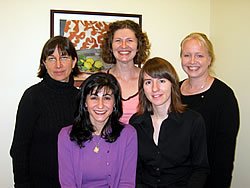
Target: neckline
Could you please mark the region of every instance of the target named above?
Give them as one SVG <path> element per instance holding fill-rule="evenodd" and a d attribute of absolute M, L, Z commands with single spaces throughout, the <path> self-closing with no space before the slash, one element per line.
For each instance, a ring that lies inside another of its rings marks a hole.
<path fill-rule="evenodd" d="M 210 86 L 211 87 L 209 87 L 205 90 L 199 93 L 191 94 L 183 94 L 181 91 L 181 95 L 185 97 L 197 96 L 204 95 L 204 93 L 205 93 L 209 92 L 214 85 L 217 79 L 214 77 L 212 82 Z M 185 80 L 184 79 L 181 83 L 181 85 L 182 85 Z"/>
<path fill-rule="evenodd" d="M 132 95 L 127 98 L 126 99 L 122 97 L 121 100 L 123 101 L 127 101 L 131 99 L 132 98 L 136 97 L 137 96 L 139 92 L 136 92 L 136 93 Z M 110 72 L 111 68 L 110 67 L 107 71 L 107 74 L 112 74 Z"/>
<path fill-rule="evenodd" d="M 71 88 L 74 88 L 73 83 L 73 78 L 74 77 L 70 78 L 69 82 L 62 82 L 55 80 L 48 75 L 50 74 L 46 74 L 43 79 L 42 82 L 46 84 L 46 86 L 54 91 L 61 93 L 65 93 L 67 91 L 71 91 Z"/>
<path fill-rule="evenodd" d="M 123 98 L 120 99 L 123 101 L 127 101 L 131 99 L 132 98 L 136 97 L 138 94 L 138 92 L 136 92 L 136 93 L 132 95 L 125 99 Z"/>
<path fill-rule="evenodd" d="M 210 77 L 209 79 L 210 76 L 208 75 L 201 85 L 200 87 L 196 87 L 196 90 L 203 90 L 209 81 Z M 188 78 L 185 80 L 187 81 L 187 85 L 190 89 L 190 90 L 194 88 L 191 84 L 190 81 L 190 79 Z"/>

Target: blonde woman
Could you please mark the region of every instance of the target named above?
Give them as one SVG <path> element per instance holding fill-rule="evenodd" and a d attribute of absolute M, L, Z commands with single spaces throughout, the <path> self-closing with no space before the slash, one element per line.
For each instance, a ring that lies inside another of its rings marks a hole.
<path fill-rule="evenodd" d="M 208 157 L 211 170 L 205 188 L 229 188 L 231 183 L 237 134 L 239 127 L 239 109 L 237 100 L 232 89 L 219 79 L 212 76 L 211 71 L 215 58 L 213 47 L 211 42 L 204 33 L 191 33 L 182 40 L 181 45 L 181 54 L 180 52 L 182 68 L 189 77 L 180 83 L 181 95 L 183 103 L 187 104 L 188 107 L 200 113 L 204 118 L 206 126 L 208 150 Z"/>

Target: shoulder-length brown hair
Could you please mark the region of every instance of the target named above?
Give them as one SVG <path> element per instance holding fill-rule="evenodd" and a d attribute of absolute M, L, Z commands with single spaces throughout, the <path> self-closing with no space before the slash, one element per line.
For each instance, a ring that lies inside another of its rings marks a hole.
<path fill-rule="evenodd" d="M 45 44 L 42 51 L 40 59 L 40 63 L 38 72 L 37 76 L 40 78 L 44 78 L 47 72 L 47 70 L 44 64 L 45 61 L 47 57 L 54 53 L 54 52 L 57 46 L 60 53 L 60 54 L 65 55 L 69 55 L 74 61 L 76 58 L 76 63 L 78 60 L 78 58 L 77 53 L 73 44 L 67 37 L 60 36 L 57 36 L 50 38 Z M 78 67 L 77 64 L 76 64 L 74 68 L 73 67 L 72 72 L 71 74 L 75 76 L 79 74 L 80 72 Z"/>
<path fill-rule="evenodd" d="M 142 31 L 140 25 L 133 21 L 129 20 L 123 20 L 121 21 L 116 21 L 110 24 L 109 26 L 109 30 L 104 34 L 104 38 L 101 46 L 102 50 L 101 54 L 102 58 L 105 63 L 114 64 L 116 63 L 116 60 L 113 54 L 112 49 L 112 45 L 114 34 L 117 30 L 126 28 L 132 30 L 135 34 L 136 37 L 138 41 L 138 50 L 135 57 L 134 58 L 134 63 L 138 65 L 138 67 L 141 67 L 141 63 L 142 64 L 146 61 L 150 54 L 150 45 L 149 40 L 146 33 Z"/>
<path fill-rule="evenodd" d="M 146 61 L 140 72 L 138 85 L 139 89 L 139 96 L 138 113 L 139 115 L 143 114 L 146 110 L 152 114 L 153 114 L 153 109 L 152 104 L 147 98 L 144 92 L 143 86 L 144 84 L 144 77 L 145 73 L 154 78 L 164 78 L 170 81 L 171 83 L 171 103 L 169 108 L 169 112 L 177 112 L 181 113 L 185 111 L 185 106 L 181 101 L 181 96 L 179 86 L 179 79 L 177 74 L 173 66 L 166 60 L 157 56 Z"/>

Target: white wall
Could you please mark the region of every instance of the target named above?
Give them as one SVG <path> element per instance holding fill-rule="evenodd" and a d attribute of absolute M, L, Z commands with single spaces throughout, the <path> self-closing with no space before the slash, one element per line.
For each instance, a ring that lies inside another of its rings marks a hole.
<path fill-rule="evenodd" d="M 142 14 L 143 21 L 142 22 L 143 30 L 147 32 L 152 44 L 152 51 L 151 56 L 160 56 L 165 58 L 174 64 L 182 79 L 186 76 L 181 69 L 179 55 L 179 43 L 184 36 L 193 31 L 198 31 L 206 33 L 210 36 L 210 31 L 216 46 L 218 62 L 226 63 L 227 70 L 224 70 L 224 64 L 218 65 L 218 75 L 232 86 L 237 94 L 242 112 L 241 127 L 243 131 L 239 135 L 235 174 L 234 188 L 242 187 L 240 183 L 245 181 L 245 185 L 250 184 L 246 177 L 247 167 L 249 157 L 244 157 L 241 153 L 247 153 L 247 144 L 249 129 L 246 128 L 246 116 L 247 101 L 246 94 L 249 89 L 246 78 L 243 78 L 249 66 L 247 55 L 247 44 L 244 36 L 242 32 L 247 35 L 247 20 L 240 26 L 238 20 L 242 18 L 249 18 L 249 13 L 246 15 L 240 15 L 235 18 L 236 14 L 232 17 L 230 10 L 233 6 L 225 0 L 221 0 L 222 4 L 212 0 L 212 8 L 214 15 L 210 17 L 210 0 L 178 0 L 174 1 L 170 0 L 105 0 L 80 0 L 52 0 L 35 1 L 31 0 L 11 0 L 0 2 L 1 12 L 1 25 L 0 38 L 1 44 L 0 77 L 1 81 L 0 86 L 1 90 L 0 95 L 0 115 L 2 126 L 2 138 L 0 144 L 0 174 L 0 187 L 13 187 L 13 180 L 11 160 L 9 153 L 14 128 L 17 106 L 21 96 L 26 88 L 40 80 L 36 76 L 39 63 L 41 48 L 50 36 L 50 9 L 57 9 L 87 11 L 107 12 L 130 13 Z M 223 10 L 228 20 L 235 19 L 234 23 L 237 27 L 233 31 L 240 29 L 239 38 L 241 37 L 240 41 L 237 40 L 238 36 L 232 33 L 232 29 L 228 24 L 227 35 L 223 38 L 219 37 L 225 32 L 224 25 L 220 25 L 219 20 L 224 20 L 219 13 Z M 237 6 L 243 8 L 246 6 L 237 2 Z M 230 74 L 230 70 L 238 70 L 234 74 Z M 233 37 L 233 43 L 231 44 L 231 37 Z M 232 49 L 228 48 L 233 44 Z M 233 57 L 228 57 L 229 53 Z"/>
<path fill-rule="evenodd" d="M 249 78 L 250 70 L 250 24 L 249 20 L 250 16 L 250 0 L 212 0 L 211 7 L 211 36 L 214 42 L 216 54 L 216 58 L 215 69 L 218 77 L 221 78 L 233 88 L 238 99 L 240 110 L 240 121 L 241 121 L 237 144 L 234 174 L 232 185 L 233 188 L 246 188 L 250 187 L 250 175 L 249 177 L 250 163 L 249 161 L 250 157 L 249 137 L 250 131 L 249 120 L 249 112 L 250 102 L 249 98 L 250 86 L 250 76 Z"/>

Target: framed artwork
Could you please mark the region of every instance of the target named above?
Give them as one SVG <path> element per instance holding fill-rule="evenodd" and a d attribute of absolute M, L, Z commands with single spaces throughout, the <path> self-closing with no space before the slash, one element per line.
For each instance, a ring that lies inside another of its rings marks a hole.
<path fill-rule="evenodd" d="M 79 59 L 77 65 L 81 72 L 75 79 L 76 87 L 90 74 L 110 68 L 112 66 L 102 61 L 101 56 L 101 42 L 103 38 L 103 34 L 108 30 L 109 23 L 119 20 L 133 20 L 141 26 L 142 24 L 142 15 L 136 14 L 113 13 L 99 12 L 78 11 L 62 10 L 50 10 L 50 36 L 52 37 L 58 35 L 64 36 L 69 38 L 75 46 Z"/>

